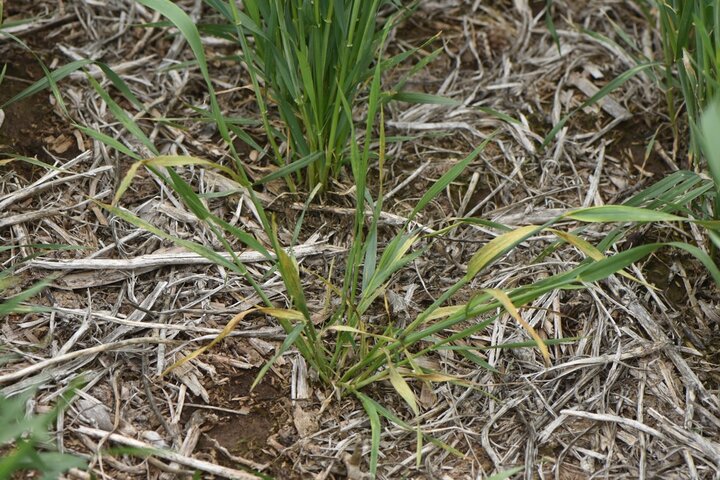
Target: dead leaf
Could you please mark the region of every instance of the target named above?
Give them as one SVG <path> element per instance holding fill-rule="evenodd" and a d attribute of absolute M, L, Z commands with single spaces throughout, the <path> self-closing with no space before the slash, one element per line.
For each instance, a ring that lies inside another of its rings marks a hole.
<path fill-rule="evenodd" d="M 362 445 L 360 441 L 357 441 L 354 450 L 352 454 L 346 453 L 343 454 L 343 459 L 347 472 L 346 480 L 364 480 L 371 477 L 369 473 L 363 472 L 361 468 L 362 450 Z"/>
<path fill-rule="evenodd" d="M 431 385 L 427 382 L 423 382 L 422 385 L 419 399 L 419 403 L 426 409 L 429 409 L 435 406 L 437 401 L 437 397 L 434 392 Z"/>
<path fill-rule="evenodd" d="M 317 414 L 314 410 L 304 411 L 298 402 L 295 406 L 293 413 L 293 422 L 301 438 L 306 438 L 319 430 L 319 425 L 317 419 Z"/>

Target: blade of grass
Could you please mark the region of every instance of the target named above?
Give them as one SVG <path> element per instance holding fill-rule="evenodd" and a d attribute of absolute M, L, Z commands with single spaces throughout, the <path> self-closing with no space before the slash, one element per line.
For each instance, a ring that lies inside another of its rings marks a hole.
<path fill-rule="evenodd" d="M 594 104 L 622 85 L 637 74 L 645 70 L 658 66 L 658 63 L 654 62 L 635 66 L 624 72 L 604 86 L 595 94 L 565 116 L 556 124 L 546 136 L 541 147 L 546 148 L 553 140 L 559 131 L 564 127 L 567 122 L 574 114 L 583 109 Z"/>
<path fill-rule="evenodd" d="M 361 402 L 365 411 L 368 415 L 371 427 L 371 455 L 369 469 L 371 478 L 376 478 L 380 446 L 381 424 L 375 402 L 364 394 L 357 391 L 353 393 Z"/>
<path fill-rule="evenodd" d="M 456 164 L 436 181 L 421 198 L 408 216 L 408 223 L 429 203 L 454 180 L 458 177 L 477 156 L 482 152 L 489 142 L 493 139 L 497 132 L 494 132 L 468 155 L 462 160 Z"/>

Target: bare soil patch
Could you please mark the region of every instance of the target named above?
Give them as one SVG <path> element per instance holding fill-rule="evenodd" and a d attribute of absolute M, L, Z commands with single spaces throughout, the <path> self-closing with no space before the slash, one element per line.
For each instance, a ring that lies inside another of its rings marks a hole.
<path fill-rule="evenodd" d="M 51 94 L 46 91 L 13 104 L 4 109 L 5 119 L 0 134 L 0 153 L 21 155 L 28 157 L 35 157 L 46 162 L 52 162 L 52 155 L 76 156 L 79 152 L 76 140 L 67 124 L 67 120 L 62 119 L 56 112 L 50 100 Z M 0 104 L 5 102 L 45 75 L 33 55 L 16 47 L 8 49 L 2 62 L 7 65 L 6 77 L 0 89 Z M 23 161 L 15 161 L 9 165 L 29 182 L 35 180 L 42 170 Z"/>

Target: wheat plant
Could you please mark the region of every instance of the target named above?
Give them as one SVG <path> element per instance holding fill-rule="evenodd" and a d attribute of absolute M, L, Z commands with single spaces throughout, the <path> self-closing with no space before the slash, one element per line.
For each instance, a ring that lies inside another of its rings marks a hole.
<path fill-rule="evenodd" d="M 402 91 L 407 79 L 439 54 L 440 50 L 420 56 L 420 48 L 415 48 L 388 58 L 384 58 L 386 38 L 409 10 L 399 2 L 384 0 L 319 0 L 311 2 L 300 0 L 245 1 L 243 12 L 238 9 L 236 3 L 222 0 L 206 1 L 226 23 L 202 25 L 200 30 L 234 41 L 242 51 L 239 60 L 249 73 L 256 101 L 272 155 L 284 174 L 292 173 L 311 190 L 317 185 L 327 188 L 328 180 L 337 176 L 342 166 L 350 164 L 349 146 L 353 137 L 353 118 L 344 113 L 343 103 L 355 108 L 368 93 L 368 86 L 373 76 L 374 61 L 383 73 L 418 56 L 419 60 L 390 90 L 384 91 L 378 101 L 384 103 L 392 99 L 410 102 L 453 103 L 440 97 Z M 142 3 L 165 13 L 169 7 L 159 0 L 149 0 Z M 281 121 L 280 125 L 273 121 L 277 115 Z"/>
<path fill-rule="evenodd" d="M 699 126 L 702 113 L 720 92 L 720 3 L 714 0 L 657 0 L 660 22 L 660 30 L 663 46 L 667 97 L 672 119 L 675 125 L 677 120 L 678 94 L 687 113 L 687 120 L 690 127 L 690 164 L 698 164 L 702 154 Z"/>

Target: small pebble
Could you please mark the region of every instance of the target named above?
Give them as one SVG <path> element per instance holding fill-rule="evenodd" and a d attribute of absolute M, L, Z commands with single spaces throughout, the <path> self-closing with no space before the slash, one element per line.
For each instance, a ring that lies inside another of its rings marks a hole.
<path fill-rule="evenodd" d="M 141 437 L 146 441 L 156 447 L 161 448 L 166 448 L 167 444 L 164 440 L 161 435 L 154 431 L 147 430 L 142 432 Z"/>

